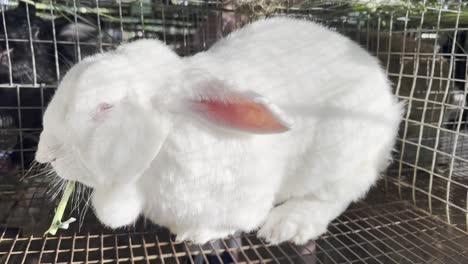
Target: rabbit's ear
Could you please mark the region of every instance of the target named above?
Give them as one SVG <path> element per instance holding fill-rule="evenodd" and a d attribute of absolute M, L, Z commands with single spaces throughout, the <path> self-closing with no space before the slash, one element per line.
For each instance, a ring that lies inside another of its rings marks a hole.
<path fill-rule="evenodd" d="M 280 109 L 260 95 L 252 92 L 239 92 L 224 88 L 221 82 L 214 82 L 220 85 L 210 84 L 195 91 L 195 96 L 189 102 L 191 112 L 216 125 L 226 128 L 259 134 L 281 133 L 290 130 L 292 124 Z"/>

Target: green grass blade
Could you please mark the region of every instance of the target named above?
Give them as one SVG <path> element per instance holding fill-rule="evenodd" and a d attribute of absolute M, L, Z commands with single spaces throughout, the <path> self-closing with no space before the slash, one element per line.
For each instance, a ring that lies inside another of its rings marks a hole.
<path fill-rule="evenodd" d="M 62 222 L 62 218 L 66 208 L 69 199 L 73 191 L 75 186 L 75 182 L 73 181 L 68 181 L 67 185 L 59 204 L 57 208 L 56 209 L 51 225 L 48 230 L 44 233 L 44 237 L 48 234 L 53 235 L 55 235 L 60 226 Z"/>

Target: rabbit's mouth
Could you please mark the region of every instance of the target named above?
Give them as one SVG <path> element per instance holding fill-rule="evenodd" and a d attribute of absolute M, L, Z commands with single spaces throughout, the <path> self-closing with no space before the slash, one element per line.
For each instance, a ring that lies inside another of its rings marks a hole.
<path fill-rule="evenodd" d="M 65 180 L 78 182 L 88 187 L 93 188 L 99 186 L 106 185 L 106 182 L 101 179 L 93 174 L 93 172 L 82 163 L 77 160 L 77 158 L 71 159 L 65 157 L 61 157 L 49 162 L 55 172 L 57 176 Z"/>
<path fill-rule="evenodd" d="M 74 174 L 70 166 L 66 166 L 71 162 L 61 159 L 55 159 L 49 162 L 52 167 L 57 175 L 58 176 L 63 179 L 68 180 L 72 180 L 74 181 L 78 179 L 72 175 Z"/>
<path fill-rule="evenodd" d="M 67 171 L 61 166 L 60 165 L 61 163 L 56 160 L 52 161 L 51 160 L 50 164 L 54 170 L 57 175 L 62 178 L 66 180 L 74 180 L 73 178 L 68 175 Z"/>

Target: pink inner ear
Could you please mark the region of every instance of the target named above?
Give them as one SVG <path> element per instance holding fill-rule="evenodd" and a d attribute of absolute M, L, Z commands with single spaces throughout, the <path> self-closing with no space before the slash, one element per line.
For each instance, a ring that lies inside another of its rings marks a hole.
<path fill-rule="evenodd" d="M 203 98 L 193 103 L 197 106 L 194 110 L 201 113 L 208 119 L 218 125 L 234 129 L 256 133 L 276 133 L 285 132 L 291 128 L 280 118 L 278 113 L 275 113 L 264 104 L 247 95 L 236 93 L 229 93 L 227 97 L 221 99 L 217 97 L 207 99 Z"/>

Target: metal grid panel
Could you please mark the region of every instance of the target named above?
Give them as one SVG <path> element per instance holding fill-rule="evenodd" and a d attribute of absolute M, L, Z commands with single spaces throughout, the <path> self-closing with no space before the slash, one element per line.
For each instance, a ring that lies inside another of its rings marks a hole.
<path fill-rule="evenodd" d="M 420 12 L 396 11 L 351 15 L 346 1 L 289 1 L 278 8 L 277 12 L 323 22 L 359 42 L 380 59 L 394 85 L 396 94 L 408 103 L 408 111 L 403 122 L 394 163 L 384 181 L 385 191 L 410 202 L 373 201 L 374 197 L 368 199 L 373 204 L 360 203 L 333 223 L 328 233 L 307 248 L 300 248 L 287 244 L 278 247 L 267 245 L 250 234 L 238 240 L 217 241 L 202 247 L 172 242 L 168 232 L 144 223 L 123 232 L 107 233 L 89 213 L 82 229 L 65 231 L 56 237 L 42 238 L 38 236 L 48 225 L 53 209 L 47 189 L 47 179 L 41 176 L 22 181 L 35 150 L 42 112 L 50 99 L 59 80 L 72 64 L 91 54 L 112 48 L 119 43 L 142 37 L 157 37 L 170 45 L 181 55 L 188 55 L 207 48 L 218 39 L 250 18 L 245 15 L 229 11 L 235 4 L 218 1 L 128 1 L 58 0 L 54 1 L 36 1 L 36 7 L 22 6 L 21 20 L 24 30 L 16 33 L 9 6 L 2 5 L 0 48 L 2 52 L 0 60 L 5 67 L 0 73 L 0 223 L 4 228 L 0 238 L 0 261 L 12 263 L 49 263 L 74 261 L 81 263 L 137 262 L 176 263 L 222 262 L 257 263 L 466 263 L 467 235 L 458 230 L 467 230 L 468 163 L 468 130 L 466 109 L 468 28 L 466 5 L 461 1 L 442 6 L 443 1 L 423 1 L 427 8 Z M 91 24 L 93 29 L 89 35 L 64 27 L 63 17 L 72 25 Z M 24 61 L 6 51 L 12 48 L 23 51 Z M 48 31 L 37 33 L 37 24 L 43 20 Z M 421 208 L 445 221 L 445 224 L 416 208 Z"/>
<path fill-rule="evenodd" d="M 380 58 L 395 86 L 395 92 L 399 97 L 407 102 L 407 111 L 401 129 L 397 148 L 399 152 L 395 157 L 397 161 L 389 172 L 389 181 L 397 185 L 400 198 L 411 199 L 414 204 L 444 218 L 449 223 L 466 230 L 468 217 L 466 196 L 468 192 L 468 116 L 466 112 L 467 84 L 467 56 L 466 48 L 468 44 L 466 40 L 467 28 L 465 4 L 453 0 L 451 4 L 430 6 L 417 15 L 404 14 L 396 15 L 392 13 L 381 15 L 376 18 L 379 24 L 375 33 L 373 21 L 367 21 L 372 27 L 366 38 L 368 47 L 372 51 Z M 441 204 L 446 208 L 442 211 L 434 211 L 434 204 Z"/>

